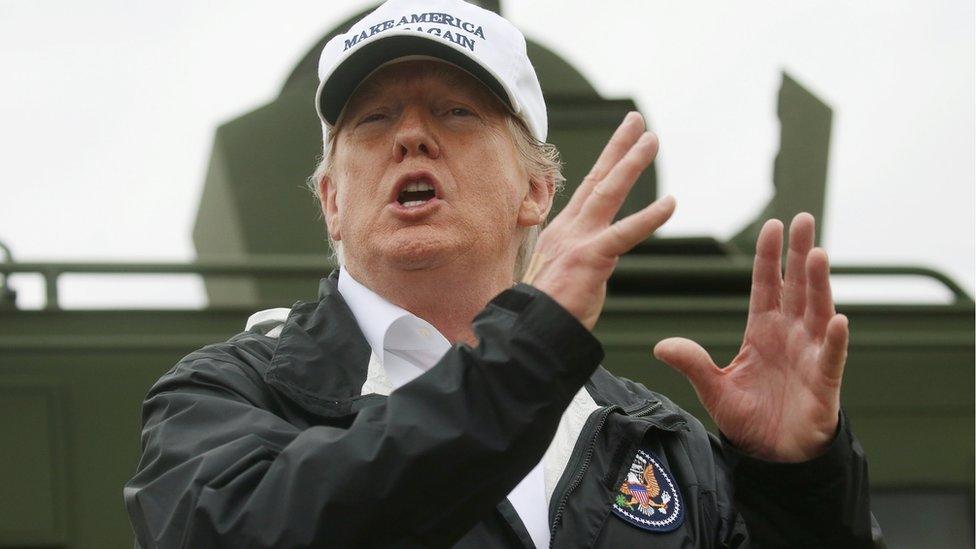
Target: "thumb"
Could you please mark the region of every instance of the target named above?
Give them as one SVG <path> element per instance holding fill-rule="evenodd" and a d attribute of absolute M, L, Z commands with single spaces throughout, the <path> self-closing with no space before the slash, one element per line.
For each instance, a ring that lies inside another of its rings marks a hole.
<path fill-rule="evenodd" d="M 660 341 L 654 348 L 653 353 L 656 358 L 681 373 L 688 378 L 700 396 L 708 394 L 716 376 L 720 371 L 705 349 L 695 342 L 684 338 L 673 337 Z"/>

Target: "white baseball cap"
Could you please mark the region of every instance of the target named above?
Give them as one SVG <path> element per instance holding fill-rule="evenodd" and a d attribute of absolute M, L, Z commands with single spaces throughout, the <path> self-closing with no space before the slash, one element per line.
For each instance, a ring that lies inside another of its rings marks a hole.
<path fill-rule="evenodd" d="M 461 0 L 389 0 L 357 22 L 344 34 L 337 35 L 327 43 L 321 54 L 318 71 L 320 82 L 316 95 L 316 108 L 323 125 L 323 135 L 327 139 L 329 129 L 335 124 L 348 100 L 361 82 L 383 65 L 399 60 L 422 58 L 434 59 L 450 63 L 471 74 L 492 91 L 523 122 L 538 141 L 545 141 L 547 134 L 547 111 L 538 78 L 526 52 L 525 38 L 515 26 L 497 14 Z"/>

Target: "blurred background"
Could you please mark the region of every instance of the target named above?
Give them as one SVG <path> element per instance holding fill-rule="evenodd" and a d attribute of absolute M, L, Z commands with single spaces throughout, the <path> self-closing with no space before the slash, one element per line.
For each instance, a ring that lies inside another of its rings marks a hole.
<path fill-rule="evenodd" d="M 976 8 L 972 2 L 869 1 L 853 3 L 746 1 L 509 1 L 479 3 L 500 11 L 525 32 L 549 102 L 553 140 L 563 152 L 570 187 L 578 182 L 625 111 L 637 107 L 661 139 L 661 153 L 624 210 L 670 192 L 679 209 L 667 226 L 620 264 L 599 329 L 612 371 L 641 381 L 704 417 L 687 383 L 647 356 L 654 341 L 674 334 L 697 337 L 720 362 L 735 354 L 744 321 L 752 238 L 761 219 L 809 210 L 818 215 L 820 238 L 836 268 L 833 280 L 840 311 L 852 317 L 853 336 L 843 401 L 871 462 L 876 513 L 893 547 L 970 547 L 973 541 L 973 294 L 976 289 L 976 90 Z M 132 542 L 121 501 L 121 484 L 132 474 L 138 456 L 139 404 L 150 384 L 187 352 L 240 331 L 250 311 L 314 298 L 315 280 L 330 269 L 323 229 L 303 180 L 313 170 L 320 145 L 311 97 L 321 41 L 377 2 L 194 2 L 140 3 L 100 0 L 85 3 L 0 1 L 0 244 L 0 332 L 0 440 L 21 442 L 0 457 L 0 467 L 15 474 L 0 490 L 0 546 L 121 547 Z"/>
<path fill-rule="evenodd" d="M 532 39 L 552 50 L 581 72 L 604 98 L 632 97 L 662 141 L 657 165 L 659 193 L 674 193 L 680 208 L 662 235 L 707 234 L 726 239 L 755 217 L 771 195 L 772 163 L 780 139 L 775 108 L 781 70 L 786 70 L 834 110 L 822 241 L 835 263 L 911 263 L 938 268 L 973 293 L 974 275 L 974 5 L 971 1 L 875 1 L 832 4 L 815 1 L 676 2 L 611 0 L 601 2 L 505 1 L 503 12 Z M 274 99 L 298 59 L 329 29 L 372 4 L 366 1 L 296 1 L 274 6 L 258 1 L 137 3 L 105 0 L 74 2 L 0 0 L 0 151 L 0 237 L 20 260 L 193 260 L 196 251 L 190 238 L 217 125 Z M 207 298 L 198 279 L 187 277 L 149 282 L 65 281 L 62 298 L 65 306 L 202 306 Z M 855 299 L 938 299 L 941 293 L 919 280 L 882 290 L 872 283 L 843 295 Z M 37 280 L 19 282 L 21 307 L 41 306 L 44 297 Z M 303 182 L 273 181 L 282 192 Z"/>

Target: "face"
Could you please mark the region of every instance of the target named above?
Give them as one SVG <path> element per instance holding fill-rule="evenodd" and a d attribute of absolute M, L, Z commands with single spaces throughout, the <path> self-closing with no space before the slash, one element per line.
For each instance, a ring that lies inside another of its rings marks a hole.
<path fill-rule="evenodd" d="M 343 243 L 346 266 L 351 269 L 391 268 L 405 270 L 435 269 L 453 264 L 472 268 L 487 264 L 512 272 L 517 250 L 527 228 L 543 221 L 552 200 L 546 184 L 531 184 L 508 131 L 504 105 L 475 79 L 453 66 L 431 61 L 408 61 L 385 66 L 365 81 L 351 98 L 334 133 L 335 151 L 329 175 L 320 184 L 323 209 L 332 239 Z"/>

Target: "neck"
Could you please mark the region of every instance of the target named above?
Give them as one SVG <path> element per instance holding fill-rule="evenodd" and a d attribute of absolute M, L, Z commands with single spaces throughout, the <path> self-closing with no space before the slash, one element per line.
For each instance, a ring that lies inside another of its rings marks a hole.
<path fill-rule="evenodd" d="M 472 320 L 496 295 L 514 284 L 511 267 L 467 269 L 449 266 L 420 270 L 404 270 L 380 268 L 363 269 L 348 263 L 344 268 L 358 281 L 390 302 L 429 322 L 451 343 L 462 342 L 474 346 L 477 342 L 472 329 Z"/>

